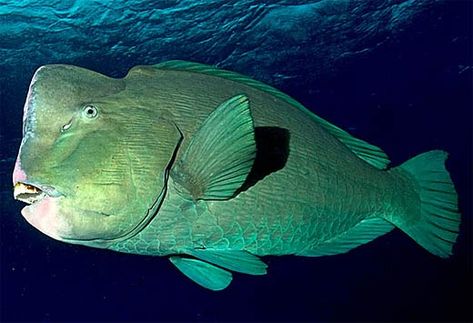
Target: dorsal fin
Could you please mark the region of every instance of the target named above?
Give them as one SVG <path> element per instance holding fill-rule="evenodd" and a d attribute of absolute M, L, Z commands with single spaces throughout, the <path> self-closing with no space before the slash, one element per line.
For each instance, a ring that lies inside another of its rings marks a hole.
<path fill-rule="evenodd" d="M 220 77 L 244 84 L 268 93 L 305 112 L 322 127 L 343 143 L 354 153 L 360 158 L 377 168 L 381 169 L 385 169 L 390 162 L 388 157 L 380 148 L 352 136 L 347 132 L 316 115 L 306 108 L 293 98 L 273 87 L 238 73 L 216 68 L 216 67 L 198 63 L 177 60 L 173 60 L 157 64 L 152 67 L 163 70 L 173 70 L 193 72 Z"/>

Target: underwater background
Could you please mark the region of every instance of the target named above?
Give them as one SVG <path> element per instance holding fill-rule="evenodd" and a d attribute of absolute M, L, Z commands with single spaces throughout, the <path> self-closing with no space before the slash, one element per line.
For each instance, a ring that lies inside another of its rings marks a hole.
<path fill-rule="evenodd" d="M 400 0 L 379 0 L 257 1 L 253 0 L 209 1 L 188 0 L 134 1 L 47 1 L 0 1 L 0 291 L 0 321 L 314 321 L 472 321 L 472 217 L 472 5 L 470 1 Z M 441 148 L 451 153 L 447 164 L 457 188 L 462 219 L 461 233 L 452 257 L 446 260 L 432 256 L 398 229 L 344 255 L 315 258 L 293 257 L 264 257 L 270 269 L 266 276 L 235 275 L 233 283 L 224 291 L 214 292 L 201 288 L 178 272 L 166 258 L 137 256 L 67 244 L 53 240 L 26 223 L 20 213 L 23 204 L 12 199 L 11 175 L 21 136 L 23 106 L 31 76 L 40 65 L 55 63 L 75 64 L 115 77 L 123 77 L 131 66 L 157 63 L 171 58 L 201 62 L 236 71 L 273 85 L 295 98 L 317 114 L 356 136 L 382 148 L 396 166 L 418 153 Z"/>

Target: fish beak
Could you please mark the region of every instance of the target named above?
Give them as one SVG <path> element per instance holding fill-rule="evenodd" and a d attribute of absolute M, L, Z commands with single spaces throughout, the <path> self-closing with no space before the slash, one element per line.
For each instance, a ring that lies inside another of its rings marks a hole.
<path fill-rule="evenodd" d="M 44 185 L 40 185 L 27 182 L 23 182 L 19 181 L 14 184 L 13 193 L 15 199 L 29 204 L 22 209 L 21 213 L 26 220 L 33 226 L 45 234 L 57 240 L 64 241 L 63 236 L 69 236 L 71 229 L 66 219 L 61 216 L 60 208 L 59 204 L 64 196 L 52 187 Z"/>
<path fill-rule="evenodd" d="M 20 182 L 19 182 L 14 185 L 14 189 L 13 196 L 14 194 L 14 199 L 24 202 L 28 204 L 32 204 L 39 201 L 44 198 L 46 194 L 39 188 L 35 186 L 27 184 Z"/>
<path fill-rule="evenodd" d="M 58 197 L 62 195 L 57 191 L 53 188 L 49 186 L 37 185 L 32 184 L 23 182 L 17 182 L 14 186 L 13 191 L 14 199 L 24 202 L 28 204 L 33 204 L 40 201 L 47 196 L 54 197 Z"/>

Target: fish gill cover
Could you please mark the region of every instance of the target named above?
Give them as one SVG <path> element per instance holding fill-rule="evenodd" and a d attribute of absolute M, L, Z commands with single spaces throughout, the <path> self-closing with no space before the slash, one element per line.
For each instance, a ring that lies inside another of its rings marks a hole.
<path fill-rule="evenodd" d="M 0 317 L 1 321 L 22 320 L 301 320 L 324 321 L 347 320 L 471 320 L 471 64 L 471 4 L 466 1 L 442 1 L 428 0 L 406 1 L 322 0 L 316 1 L 83 1 L 0 1 L 0 149 L 1 236 Z M 440 147 L 450 153 L 449 168 L 459 193 L 464 224 L 454 256 L 447 261 L 434 258 L 396 230 L 372 244 L 344 255 L 327 258 L 267 258 L 272 275 L 258 278 L 240 276 L 240 283 L 219 294 L 211 294 L 185 281 L 161 258 L 131 256 L 61 244 L 39 234 L 19 217 L 20 205 L 12 200 L 11 173 L 21 136 L 22 108 L 32 74 L 41 65 L 55 63 L 78 65 L 119 78 L 132 66 L 158 63 L 169 59 L 182 59 L 210 64 L 249 75 L 283 90 L 323 117 L 348 130 L 353 134 L 385 149 L 395 165 L 420 152 Z"/>

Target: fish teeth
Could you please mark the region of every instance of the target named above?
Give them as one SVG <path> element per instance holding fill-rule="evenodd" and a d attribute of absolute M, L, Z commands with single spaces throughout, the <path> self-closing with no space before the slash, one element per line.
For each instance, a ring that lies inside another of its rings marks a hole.
<path fill-rule="evenodd" d="M 24 202 L 28 204 L 32 204 L 39 201 L 45 197 L 46 195 L 47 194 L 37 187 L 27 184 L 19 182 L 15 184 L 13 194 L 15 199 Z"/>

